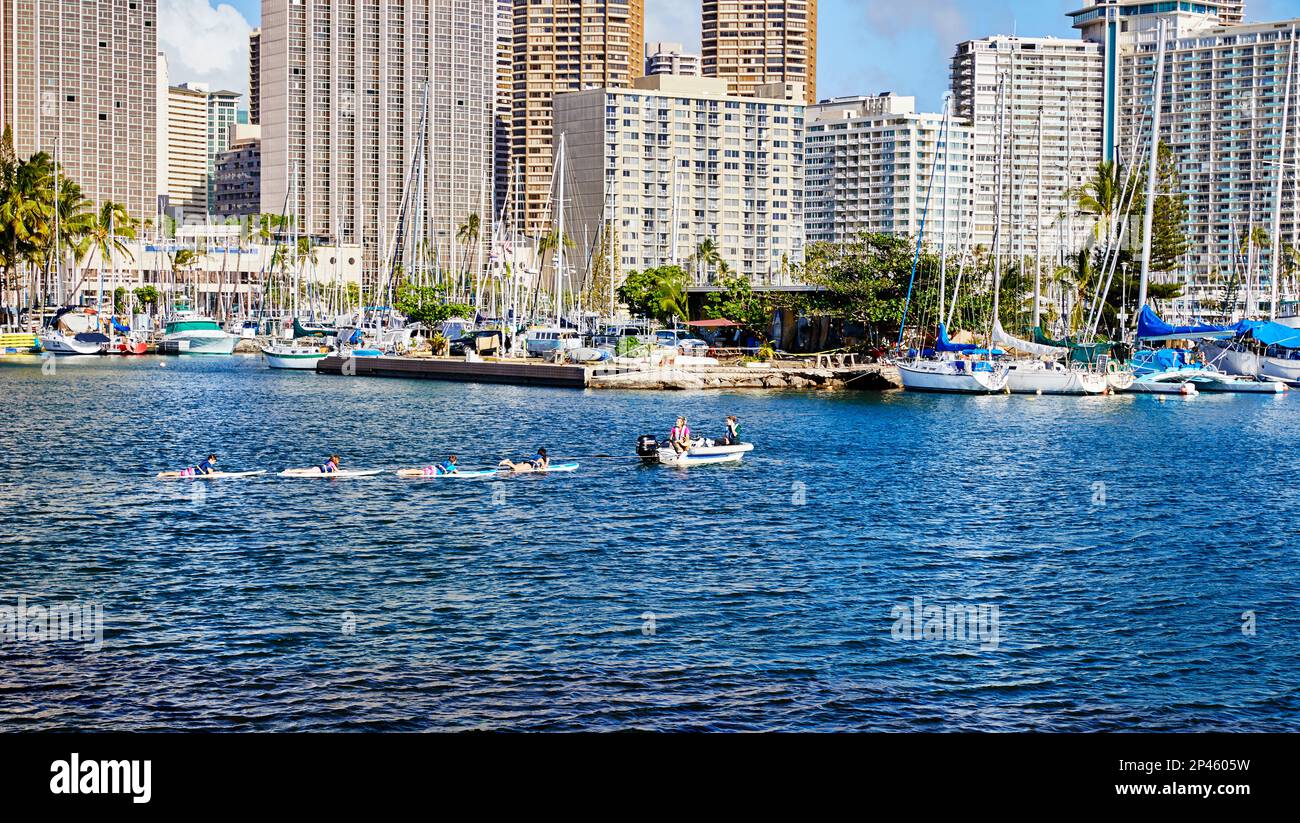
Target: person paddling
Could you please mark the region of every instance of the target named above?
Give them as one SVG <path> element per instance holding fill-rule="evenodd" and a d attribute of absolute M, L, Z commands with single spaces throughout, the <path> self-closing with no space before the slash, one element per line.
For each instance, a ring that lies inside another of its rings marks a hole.
<path fill-rule="evenodd" d="M 442 463 L 437 464 L 433 466 L 433 474 L 437 476 L 453 474 L 458 473 L 458 456 L 452 453 L 447 460 Z"/>
<path fill-rule="evenodd" d="M 331 455 L 325 463 L 318 467 L 322 474 L 330 474 L 339 472 L 340 459 L 339 455 Z"/>
<path fill-rule="evenodd" d="M 536 454 L 530 459 L 519 463 L 515 463 L 507 459 L 503 459 L 499 464 L 499 468 L 506 468 L 513 472 L 541 471 L 546 469 L 549 465 L 549 457 L 546 449 L 543 447 L 538 449 Z"/>
<path fill-rule="evenodd" d="M 670 443 L 675 451 L 679 454 L 685 454 L 690 449 L 690 437 L 691 433 L 685 417 L 679 416 L 669 436 Z"/>
<path fill-rule="evenodd" d="M 209 475 L 216 473 L 216 466 L 218 458 L 216 454 L 210 454 L 206 459 L 195 467 L 194 472 L 200 475 Z"/>

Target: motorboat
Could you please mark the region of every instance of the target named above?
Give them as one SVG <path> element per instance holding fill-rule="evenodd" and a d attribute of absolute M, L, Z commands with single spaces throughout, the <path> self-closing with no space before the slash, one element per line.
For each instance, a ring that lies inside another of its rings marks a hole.
<path fill-rule="evenodd" d="M 271 343 L 260 348 L 269 368 L 287 370 L 314 370 L 319 362 L 333 353 L 334 349 L 329 346 L 293 343 Z"/>
<path fill-rule="evenodd" d="M 239 338 L 223 330 L 216 321 L 193 312 L 182 312 L 166 324 L 160 350 L 178 354 L 215 355 L 232 355 Z"/>
<path fill-rule="evenodd" d="M 754 450 L 753 444 L 741 443 L 728 445 L 704 438 L 693 440 L 687 451 L 680 453 L 675 450 L 670 443 L 659 441 L 655 435 L 645 435 L 638 439 L 637 452 L 643 463 L 650 465 L 662 465 L 680 467 L 734 463 L 740 463 L 746 454 Z"/>
<path fill-rule="evenodd" d="M 96 355 L 104 352 L 104 347 L 108 342 L 108 338 L 104 335 L 93 332 L 87 332 L 74 335 L 50 328 L 38 337 L 42 349 L 47 352 L 58 355 Z"/>

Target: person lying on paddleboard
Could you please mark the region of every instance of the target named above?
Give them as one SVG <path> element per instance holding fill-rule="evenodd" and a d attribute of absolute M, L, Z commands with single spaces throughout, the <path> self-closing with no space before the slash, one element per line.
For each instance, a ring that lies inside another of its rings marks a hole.
<path fill-rule="evenodd" d="M 207 475 L 216 473 L 217 455 L 211 453 L 205 460 L 196 466 L 194 470 L 196 474 Z"/>
<path fill-rule="evenodd" d="M 669 437 L 670 443 L 675 451 L 679 454 L 684 454 L 690 449 L 690 430 L 685 417 L 678 417 L 675 425 L 671 431 Z"/>
<path fill-rule="evenodd" d="M 513 472 L 524 472 L 544 470 L 549 466 L 549 458 L 545 448 L 539 448 L 535 456 L 528 460 L 519 463 L 515 463 L 507 459 L 503 459 L 498 466 L 501 468 L 506 468 Z"/>
<path fill-rule="evenodd" d="M 323 474 L 337 473 L 339 470 L 340 459 L 338 455 L 331 455 L 325 463 L 318 467 Z"/>
<path fill-rule="evenodd" d="M 734 416 L 728 416 L 726 419 L 726 433 L 723 440 L 723 445 L 731 446 L 741 443 L 739 434 L 740 426 L 738 419 Z"/>
<path fill-rule="evenodd" d="M 435 475 L 444 475 L 453 474 L 458 472 L 458 456 L 452 453 L 447 460 L 434 466 Z"/>

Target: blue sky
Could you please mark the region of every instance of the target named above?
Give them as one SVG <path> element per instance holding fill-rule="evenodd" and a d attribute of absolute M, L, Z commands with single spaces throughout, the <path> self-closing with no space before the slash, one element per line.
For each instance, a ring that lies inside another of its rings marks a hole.
<path fill-rule="evenodd" d="M 947 86 L 948 62 L 957 41 L 1005 32 L 1031 36 L 1075 37 L 1065 13 L 1083 6 L 1083 0 L 819 0 L 818 95 L 822 97 L 890 91 L 916 96 L 920 108 L 938 110 Z M 202 81 L 246 92 L 246 34 L 260 19 L 260 0 L 159 0 L 160 36 L 171 66 L 171 82 Z M 700 0 L 647 0 L 647 40 L 685 41 L 688 48 L 698 48 Z M 1247 17 L 1253 21 L 1300 17 L 1300 0 L 1247 0 Z"/>

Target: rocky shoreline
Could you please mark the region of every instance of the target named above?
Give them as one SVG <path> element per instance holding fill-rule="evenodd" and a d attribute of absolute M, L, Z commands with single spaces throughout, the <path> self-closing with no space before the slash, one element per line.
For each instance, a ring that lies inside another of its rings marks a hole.
<path fill-rule="evenodd" d="M 896 369 L 890 366 L 871 365 L 862 367 L 829 369 L 798 366 L 774 366 L 769 368 L 719 367 L 692 369 L 669 368 L 633 370 L 592 370 L 587 385 L 594 389 L 661 390 L 759 389 L 780 390 L 835 390 L 852 389 L 881 391 L 899 388 L 901 384 Z"/>

